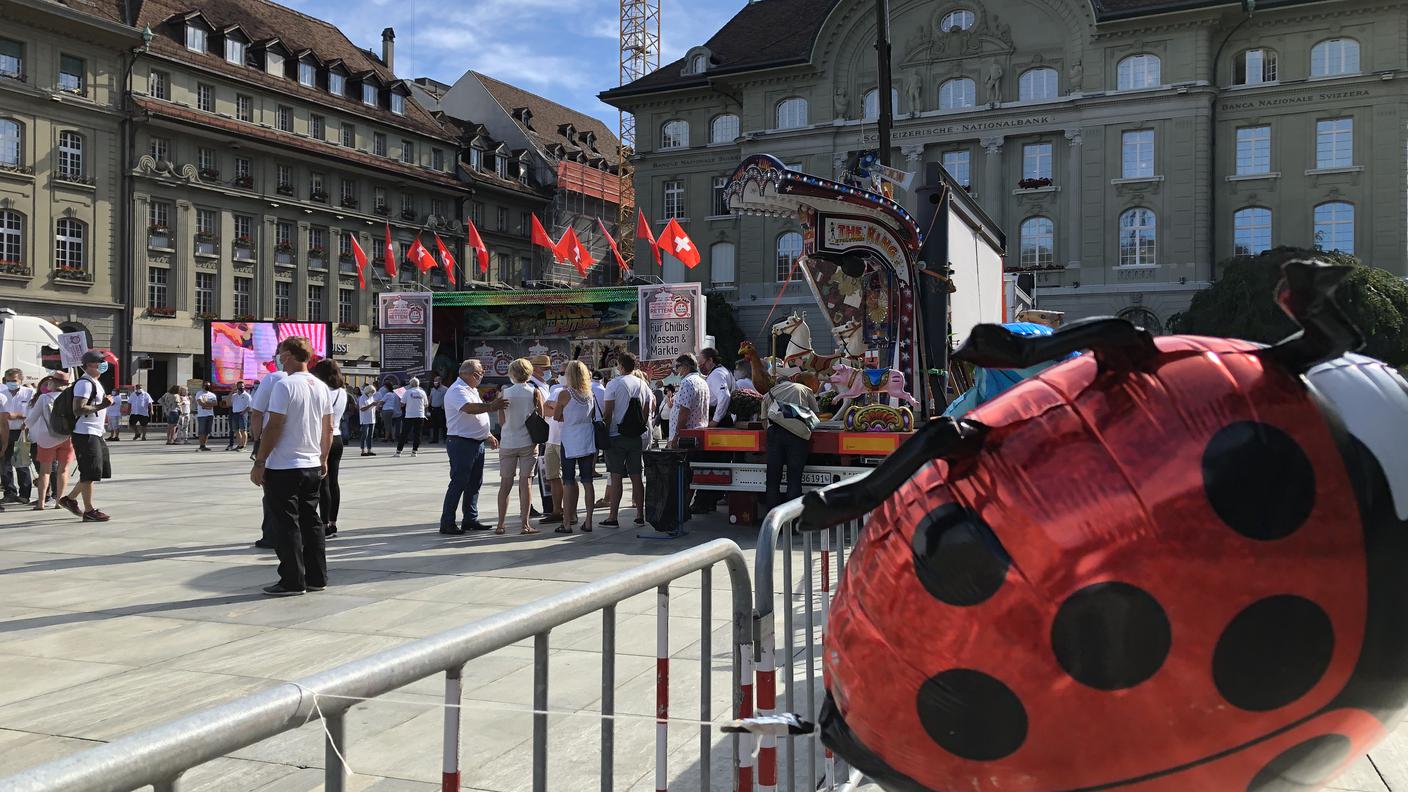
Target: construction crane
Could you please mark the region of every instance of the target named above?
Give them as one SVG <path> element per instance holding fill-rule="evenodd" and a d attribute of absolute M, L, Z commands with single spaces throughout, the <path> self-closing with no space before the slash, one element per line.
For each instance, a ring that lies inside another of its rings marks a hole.
<path fill-rule="evenodd" d="M 661 0 L 620 0 L 620 85 L 624 86 L 658 69 L 660 65 L 661 41 Z M 628 265 L 634 265 L 636 204 L 633 181 L 635 171 L 632 160 L 636 147 L 636 124 L 633 114 L 618 110 L 618 160 L 619 196 L 616 234 L 622 254 Z"/>

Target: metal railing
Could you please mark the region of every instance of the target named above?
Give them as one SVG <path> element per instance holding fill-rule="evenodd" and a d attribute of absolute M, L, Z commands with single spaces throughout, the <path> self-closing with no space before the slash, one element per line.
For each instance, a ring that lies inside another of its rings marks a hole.
<path fill-rule="evenodd" d="M 532 790 L 548 792 L 548 638 L 553 628 L 597 611 L 602 611 L 601 759 L 600 782 L 603 792 L 613 791 L 614 759 L 616 604 L 653 589 L 658 593 L 657 629 L 656 788 L 665 789 L 668 727 L 668 584 L 694 572 L 701 575 L 701 705 L 698 722 L 700 745 L 700 790 L 709 790 L 713 739 L 711 687 L 711 606 L 712 566 L 723 562 L 730 577 L 733 613 L 733 717 L 740 717 L 752 707 L 744 669 L 750 653 L 751 591 L 746 559 L 735 542 L 719 539 L 498 615 L 217 706 L 0 780 L 5 792 L 123 792 L 151 784 L 157 792 L 179 792 L 182 775 L 191 768 L 309 723 L 318 715 L 325 721 L 325 790 L 343 792 L 347 778 L 346 712 L 354 705 L 439 673 L 445 675 L 443 789 L 458 790 L 462 666 L 471 660 L 531 637 L 533 641 Z M 739 735 L 732 735 L 732 767 L 746 767 Z M 751 789 L 751 774 L 739 770 L 731 781 L 735 791 Z"/>
<path fill-rule="evenodd" d="M 757 646 L 755 696 L 759 716 L 776 713 L 780 672 L 786 712 L 797 713 L 815 724 L 823 690 L 817 671 L 818 648 L 822 644 L 834 586 L 846 562 L 846 553 L 859 537 L 864 520 L 851 521 L 819 532 L 803 532 L 800 537 L 802 554 L 796 555 L 792 530 L 802 515 L 802 498 L 776 506 L 766 514 L 758 537 L 754 562 L 755 590 L 753 640 Z M 782 737 L 781 757 L 776 736 L 760 736 L 757 754 L 758 792 L 834 789 L 849 789 L 860 780 L 857 774 L 841 765 L 815 734 L 805 736 Z M 784 603 L 782 612 L 783 652 L 777 654 L 775 604 L 779 598 Z M 805 633 L 799 652 L 794 624 L 799 597 Z M 774 566 L 781 560 L 781 588 L 776 588 Z M 797 782 L 799 769 L 804 783 Z M 801 592 L 794 590 L 800 580 Z"/>

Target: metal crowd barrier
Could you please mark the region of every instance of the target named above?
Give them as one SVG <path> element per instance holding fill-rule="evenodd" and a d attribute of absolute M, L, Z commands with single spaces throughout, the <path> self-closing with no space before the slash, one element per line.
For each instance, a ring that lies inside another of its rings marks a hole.
<path fill-rule="evenodd" d="M 818 532 L 806 532 L 794 538 L 792 529 L 803 513 L 801 498 L 778 505 L 766 514 L 757 542 L 754 565 L 755 589 L 753 642 L 757 645 L 755 694 L 759 716 L 776 713 L 780 671 L 785 712 L 797 713 L 815 724 L 823 692 L 817 664 L 834 587 L 845 564 L 847 550 L 857 542 L 864 520 L 856 520 Z M 776 736 L 760 736 L 757 754 L 758 792 L 809 790 L 851 790 L 860 780 L 860 775 L 840 762 L 822 745 L 818 734 L 783 737 L 780 756 Z M 783 652 L 777 654 L 775 603 L 782 601 Z M 799 614 L 804 621 L 805 636 L 799 648 L 794 622 Z M 774 566 L 781 561 L 781 588 L 776 587 Z M 800 556 L 794 550 L 799 541 L 802 549 Z"/>
<path fill-rule="evenodd" d="M 191 768 L 309 723 L 317 714 L 325 718 L 325 791 L 343 792 L 347 779 L 346 713 L 358 700 L 371 699 L 436 674 L 445 674 L 445 704 L 443 790 L 460 789 L 459 746 L 462 667 L 469 661 L 530 637 L 534 639 L 532 768 L 532 791 L 548 792 L 548 638 L 553 628 L 596 611 L 603 613 L 600 789 L 613 791 L 616 605 L 627 598 L 655 589 L 658 594 L 657 628 L 656 789 L 666 790 L 668 745 L 668 584 L 694 572 L 701 575 L 701 689 L 699 717 L 700 790 L 711 790 L 710 762 L 715 726 L 711 724 L 711 590 L 713 565 L 723 562 L 729 575 L 732 593 L 734 717 L 740 717 L 752 707 L 744 668 L 750 653 L 750 580 L 744 553 L 730 540 L 720 539 L 507 612 L 217 706 L 0 780 L 0 788 L 9 792 L 124 792 L 151 784 L 156 792 L 179 792 L 183 774 Z M 732 767 L 748 767 L 739 734 L 732 738 Z M 751 770 L 734 773 L 732 789 L 751 790 Z"/>

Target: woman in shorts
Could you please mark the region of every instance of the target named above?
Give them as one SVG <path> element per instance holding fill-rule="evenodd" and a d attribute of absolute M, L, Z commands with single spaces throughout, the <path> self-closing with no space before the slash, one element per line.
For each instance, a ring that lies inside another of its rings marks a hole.
<path fill-rule="evenodd" d="M 53 434 L 50 428 L 50 415 L 53 404 L 69 385 L 69 374 L 61 370 L 42 378 L 37 388 L 39 394 L 31 405 L 25 423 L 29 436 L 37 446 L 35 460 L 38 469 L 37 496 L 33 510 L 44 510 L 51 472 L 57 477 L 57 491 L 64 492 L 67 488 L 68 472 L 75 459 L 75 453 L 70 437 Z M 52 508 L 62 508 L 55 504 Z"/>
<path fill-rule="evenodd" d="M 180 425 L 181 415 L 180 386 L 172 386 L 168 392 L 162 396 L 159 403 L 166 419 L 167 429 L 167 445 L 176 445 L 176 438 Z"/>
<path fill-rule="evenodd" d="M 566 367 L 566 387 L 558 396 L 554 419 L 562 423 L 561 439 L 564 524 L 555 529 L 556 533 L 572 534 L 577 509 L 578 479 L 585 492 L 586 512 L 584 516 L 582 532 L 592 532 L 592 505 L 595 501 L 593 483 L 597 453 L 594 424 L 599 415 L 592 389 L 591 373 L 581 361 L 571 361 Z"/>
<path fill-rule="evenodd" d="M 505 521 L 510 497 L 517 477 L 519 488 L 520 534 L 539 533 L 529 522 L 531 511 L 531 483 L 537 460 L 537 448 L 526 427 L 526 419 L 533 414 L 543 415 L 543 399 L 540 390 L 527 382 L 534 372 L 531 362 L 525 358 L 513 360 L 509 367 L 509 376 L 513 384 L 500 394 L 508 403 L 508 407 L 496 414 L 501 430 L 499 454 L 500 484 L 498 495 L 498 523 L 495 533 L 505 534 Z"/>

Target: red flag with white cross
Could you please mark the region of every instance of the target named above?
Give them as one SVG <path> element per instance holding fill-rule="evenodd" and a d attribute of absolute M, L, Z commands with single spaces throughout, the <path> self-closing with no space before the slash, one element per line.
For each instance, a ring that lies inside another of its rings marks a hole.
<path fill-rule="evenodd" d="M 657 254 L 664 253 L 671 255 L 683 263 L 687 268 L 692 269 L 701 262 L 701 256 L 692 241 L 673 217 L 658 238 L 656 246 Z"/>

